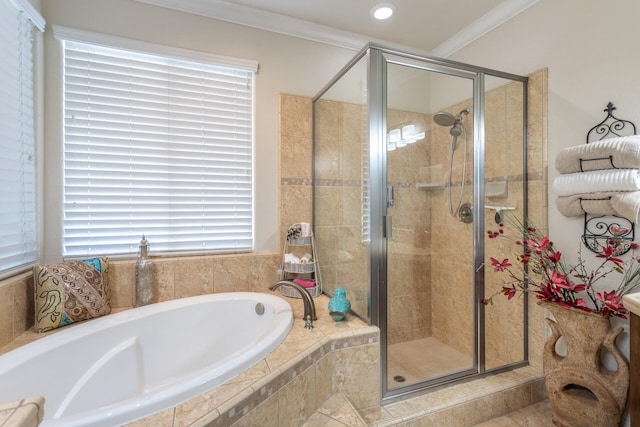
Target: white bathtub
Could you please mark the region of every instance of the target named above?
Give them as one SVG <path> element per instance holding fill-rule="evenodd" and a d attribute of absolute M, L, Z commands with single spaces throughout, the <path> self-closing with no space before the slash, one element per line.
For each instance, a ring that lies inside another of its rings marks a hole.
<path fill-rule="evenodd" d="M 284 300 L 268 294 L 239 292 L 208 295 L 163 302 L 102 317 L 71 327 L 0 356 L 0 402 L 14 401 L 31 396 L 45 396 L 45 418 L 41 426 L 114 426 L 130 422 L 176 405 L 215 387 L 234 377 L 262 359 L 283 341 L 292 326 L 291 306 Z M 265 307 L 262 315 L 256 306 L 260 304 Z"/>

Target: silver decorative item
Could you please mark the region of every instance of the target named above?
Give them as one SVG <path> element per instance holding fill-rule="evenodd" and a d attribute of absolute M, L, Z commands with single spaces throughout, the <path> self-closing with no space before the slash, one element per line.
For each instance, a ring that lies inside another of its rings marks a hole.
<path fill-rule="evenodd" d="M 136 280 L 135 283 L 135 307 L 139 307 L 151 303 L 153 296 L 153 287 L 152 262 L 149 258 L 149 243 L 143 234 L 140 242 L 135 269 Z"/>

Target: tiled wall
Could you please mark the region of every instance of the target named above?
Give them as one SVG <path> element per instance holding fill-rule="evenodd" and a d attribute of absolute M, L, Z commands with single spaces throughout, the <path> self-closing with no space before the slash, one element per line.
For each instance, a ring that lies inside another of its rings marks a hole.
<path fill-rule="evenodd" d="M 323 287 L 331 293 L 338 287 L 342 287 L 351 301 L 353 310 L 365 317 L 369 314 L 369 252 L 363 229 L 363 205 L 364 201 L 362 165 L 366 158 L 366 107 L 343 102 L 322 100 L 317 102 L 316 127 L 316 180 L 316 201 L 321 208 L 316 210 L 314 219 L 323 283 Z M 310 108 L 305 111 L 291 111 L 283 109 L 283 121 L 291 115 L 311 114 Z M 282 150 L 295 150 L 295 147 L 283 145 Z M 283 108 L 287 105 L 283 96 Z"/>

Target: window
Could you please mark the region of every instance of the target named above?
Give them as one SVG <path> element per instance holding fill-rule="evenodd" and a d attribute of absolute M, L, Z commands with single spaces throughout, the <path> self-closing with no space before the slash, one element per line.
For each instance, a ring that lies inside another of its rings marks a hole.
<path fill-rule="evenodd" d="M 237 67 L 112 47 L 64 39 L 64 256 L 71 257 L 104 254 L 135 254 L 142 234 L 146 235 L 155 253 L 247 252 L 253 248 L 253 77 L 257 67 Z"/>
<path fill-rule="evenodd" d="M 0 73 L 0 114 L 3 118 L 0 122 L 0 171 L 2 175 L 0 190 L 0 277 L 8 276 L 24 269 L 37 261 L 38 254 L 36 196 L 34 89 L 33 55 L 33 38 L 34 24 L 43 31 L 45 23 L 32 6 L 21 1 L 0 1 Z"/>

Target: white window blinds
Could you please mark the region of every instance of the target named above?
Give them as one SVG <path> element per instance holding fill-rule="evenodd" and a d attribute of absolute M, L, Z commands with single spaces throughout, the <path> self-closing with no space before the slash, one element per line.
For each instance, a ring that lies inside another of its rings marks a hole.
<path fill-rule="evenodd" d="M 0 135 L 0 221 L 0 277 L 8 276 L 37 261 L 36 192 L 35 167 L 35 137 L 32 33 L 34 28 L 27 13 L 19 10 L 10 1 L 0 1 L 0 71 Z"/>
<path fill-rule="evenodd" d="M 135 254 L 141 235 L 146 235 L 153 252 L 234 252 L 252 250 L 253 241 L 253 71 L 135 52 L 73 41 L 64 41 L 64 253 L 68 257 L 104 254 Z"/>

